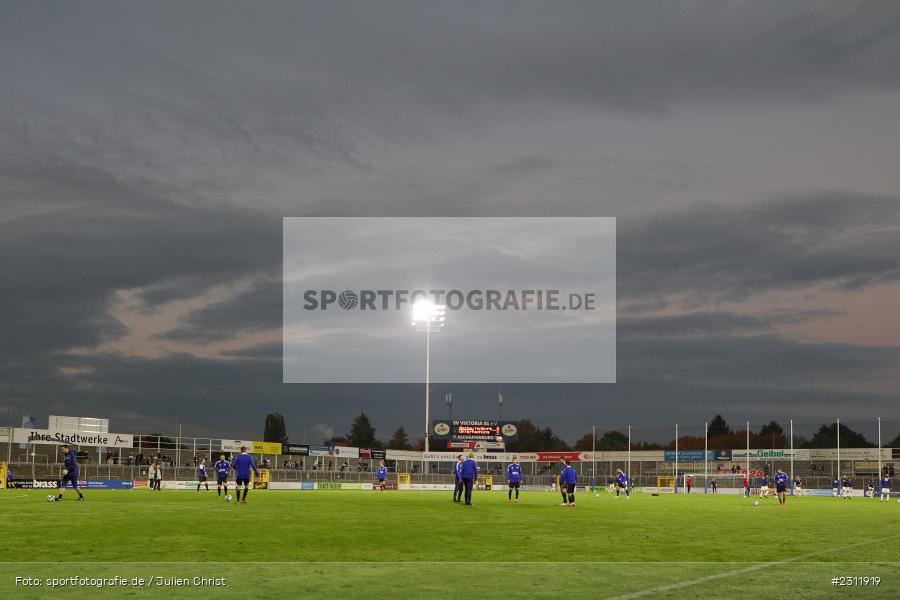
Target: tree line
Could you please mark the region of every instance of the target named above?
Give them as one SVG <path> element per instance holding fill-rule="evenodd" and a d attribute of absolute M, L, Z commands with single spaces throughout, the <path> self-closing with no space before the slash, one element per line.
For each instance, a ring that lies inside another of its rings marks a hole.
<path fill-rule="evenodd" d="M 518 421 L 518 437 L 506 447 L 508 452 L 539 451 L 589 451 L 595 447 L 599 451 L 628 450 L 628 437 L 626 433 L 618 430 L 598 432 L 595 440 L 592 432 L 587 432 L 570 445 L 549 427 L 539 427 L 528 419 Z M 386 443 L 376 438 L 376 431 L 367 414 L 362 412 L 355 418 L 346 434 L 323 439 L 325 445 L 404 450 L 424 450 L 424 438 L 411 440 L 401 424 Z M 730 426 L 721 414 L 716 414 L 708 424 L 708 449 L 744 448 L 747 443 L 747 428 Z M 762 448 L 785 449 L 791 446 L 783 427 L 773 419 L 756 431 L 750 430 L 750 447 L 756 449 Z M 834 448 L 837 444 L 837 424 L 822 425 L 810 438 L 794 435 L 794 447 L 801 449 Z M 263 441 L 287 443 L 288 439 L 283 415 L 277 413 L 266 415 Z M 840 428 L 841 446 L 849 448 L 872 448 L 877 446 L 863 435 L 841 423 Z M 675 448 L 675 436 L 668 442 L 649 442 L 632 437 L 631 450 L 662 450 Z M 679 435 L 677 447 L 681 450 L 703 450 L 705 441 L 702 435 Z M 885 445 L 885 447 L 900 447 L 900 433 Z"/>

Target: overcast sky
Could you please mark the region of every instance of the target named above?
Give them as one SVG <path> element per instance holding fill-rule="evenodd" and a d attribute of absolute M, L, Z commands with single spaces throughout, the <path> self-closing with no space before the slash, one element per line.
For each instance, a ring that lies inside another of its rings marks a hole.
<path fill-rule="evenodd" d="M 0 29 L 0 411 L 35 415 L 44 424 L 48 413 L 110 418 L 115 432 L 174 431 L 176 419 L 188 434 L 260 438 L 265 412 L 282 411 L 292 440 L 345 432 L 354 414 L 366 410 L 385 439 L 398 424 L 420 433 L 422 386 L 309 386 L 281 383 L 281 219 L 285 216 L 593 216 L 618 218 L 618 360 L 616 385 L 505 386 L 504 417 L 532 419 L 573 439 L 596 423 L 599 427 L 697 425 L 720 411 L 729 420 L 870 421 L 879 415 L 900 427 L 900 54 L 900 5 L 895 2 L 622 2 L 423 3 L 5 2 Z M 496 385 L 454 388 L 457 416 L 494 418 Z"/>

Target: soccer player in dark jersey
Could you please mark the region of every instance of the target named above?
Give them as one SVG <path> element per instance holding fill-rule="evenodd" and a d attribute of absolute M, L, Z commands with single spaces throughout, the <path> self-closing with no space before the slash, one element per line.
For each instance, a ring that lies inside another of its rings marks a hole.
<path fill-rule="evenodd" d="M 455 481 L 454 498 L 454 502 L 462 502 L 464 490 L 464 485 L 462 480 L 461 471 L 464 460 L 464 456 L 460 454 L 457 462 L 454 466 Z"/>
<path fill-rule="evenodd" d="M 798 474 L 794 479 L 793 484 L 794 494 L 798 496 L 802 496 L 802 479 Z"/>
<path fill-rule="evenodd" d="M 890 501 L 891 497 L 892 485 L 892 480 L 888 473 L 884 473 L 880 481 L 880 501 L 882 502 L 886 500 Z"/>
<path fill-rule="evenodd" d="M 565 470 L 566 466 L 566 460 L 561 457 L 560 460 L 560 472 L 557 479 L 558 488 L 562 496 L 562 506 L 568 506 L 568 499 L 566 491 L 565 486 L 562 480 L 562 475 Z"/>
<path fill-rule="evenodd" d="M 616 498 L 621 494 L 619 493 L 626 495 L 624 496 L 629 497 L 628 482 L 628 476 L 620 469 L 616 469 Z"/>
<path fill-rule="evenodd" d="M 843 498 L 848 499 L 852 497 L 853 484 L 853 480 L 849 476 L 845 476 L 841 483 L 841 494 Z"/>
<path fill-rule="evenodd" d="M 241 504 L 247 504 L 246 500 L 251 479 L 250 474 L 252 470 L 256 477 L 259 477 L 259 472 L 252 457 L 247 451 L 247 447 L 241 447 L 241 454 L 234 458 L 233 467 L 236 472 L 236 500 Z M 240 496 L 240 489 L 243 484 L 243 497 Z"/>
<path fill-rule="evenodd" d="M 837 498 L 840 494 L 840 481 L 838 478 L 834 478 L 832 484 L 832 496 Z"/>
<path fill-rule="evenodd" d="M 567 459 L 563 462 L 566 465 L 562 471 L 560 478 L 561 483 L 565 488 L 565 493 L 567 494 L 568 506 L 571 508 L 575 508 L 575 493 L 577 478 L 577 472 L 571 465 L 571 461 Z"/>
<path fill-rule="evenodd" d="M 59 487 L 57 500 L 62 500 L 67 483 L 71 483 L 72 487 L 79 497 L 78 500 L 83 501 L 84 497 L 78 486 L 78 468 L 77 455 L 75 450 L 64 443 L 62 449 L 64 456 L 64 468 L 58 486 Z"/>
<path fill-rule="evenodd" d="M 774 481 L 776 488 L 776 494 L 780 505 L 784 507 L 786 500 L 786 496 L 788 480 L 788 477 L 782 469 L 778 469 L 776 474 L 774 477 Z"/>
<path fill-rule="evenodd" d="M 201 458 L 200 462 L 197 468 L 197 474 L 198 482 L 196 491 L 199 492 L 202 483 L 204 485 L 208 494 L 210 492 L 208 484 L 208 478 L 207 467 L 205 458 Z"/>
<path fill-rule="evenodd" d="M 519 497 L 519 490 L 522 480 L 522 471 L 521 466 L 518 462 L 517 457 L 513 457 L 512 462 L 507 469 L 507 477 L 509 489 L 508 492 L 508 502 L 512 500 L 513 489 L 515 489 L 515 502 L 518 503 Z"/>
<path fill-rule="evenodd" d="M 376 471 L 376 476 L 378 480 L 378 484 L 382 493 L 386 488 L 386 480 L 388 476 L 388 470 L 385 464 L 384 460 L 381 460 L 379 466 Z"/>
<path fill-rule="evenodd" d="M 231 465 L 226 459 L 224 454 L 220 454 L 218 462 L 215 463 L 214 468 L 217 478 L 217 495 L 221 497 L 223 486 L 226 498 L 228 494 L 228 477 L 231 471 Z"/>

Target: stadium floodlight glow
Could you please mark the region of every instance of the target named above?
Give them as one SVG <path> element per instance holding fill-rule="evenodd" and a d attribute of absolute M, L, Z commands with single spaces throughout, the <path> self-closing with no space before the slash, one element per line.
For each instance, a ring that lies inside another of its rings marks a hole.
<path fill-rule="evenodd" d="M 425 385 L 425 422 L 424 437 L 425 453 L 430 451 L 429 437 L 430 429 L 429 425 L 430 415 L 430 339 L 431 333 L 439 333 L 445 322 L 446 306 L 437 304 L 427 299 L 419 299 L 413 305 L 412 325 L 416 327 L 416 331 L 426 333 L 426 362 Z M 425 468 L 427 473 L 427 462 Z"/>
<path fill-rule="evenodd" d="M 429 330 L 436 333 L 445 322 L 446 306 L 436 304 L 429 300 L 425 299 L 420 299 L 415 302 L 413 306 L 413 311 L 412 324 L 417 327 L 417 331 L 424 331 Z"/>

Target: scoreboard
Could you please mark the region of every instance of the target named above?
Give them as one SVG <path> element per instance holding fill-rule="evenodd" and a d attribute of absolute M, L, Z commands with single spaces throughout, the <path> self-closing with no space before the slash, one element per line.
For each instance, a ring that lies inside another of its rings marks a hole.
<path fill-rule="evenodd" d="M 512 421 L 457 420 L 434 420 L 432 428 L 432 436 L 436 439 L 447 440 L 453 442 L 487 442 L 504 443 L 512 441 L 516 438 L 518 431 L 517 423 Z"/>

